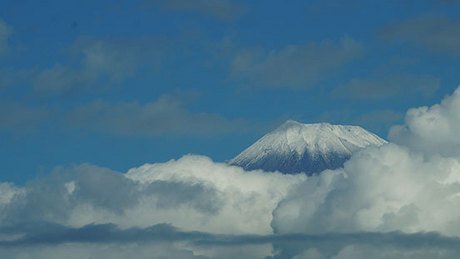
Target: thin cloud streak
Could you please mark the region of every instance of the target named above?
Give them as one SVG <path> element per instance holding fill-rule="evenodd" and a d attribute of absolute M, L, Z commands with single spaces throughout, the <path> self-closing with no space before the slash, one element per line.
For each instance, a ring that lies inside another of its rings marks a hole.
<path fill-rule="evenodd" d="M 338 98 L 346 98 L 362 100 L 385 100 L 389 98 L 394 98 L 411 95 L 412 96 L 419 96 L 423 98 L 429 98 L 440 88 L 440 79 L 430 75 L 387 75 L 385 76 L 365 78 L 355 78 L 344 85 L 333 90 L 333 95 Z"/>
<path fill-rule="evenodd" d="M 407 42 L 429 50 L 446 54 L 450 54 L 458 57 L 460 54 L 460 21 L 457 19 L 439 16 L 421 16 L 385 27 L 380 33 L 384 39 L 399 42 Z"/>
<path fill-rule="evenodd" d="M 237 80 L 241 80 L 244 84 L 256 87 L 303 89 L 312 87 L 320 81 L 354 60 L 361 56 L 363 52 L 363 48 L 362 44 L 350 37 L 346 36 L 337 41 L 326 40 L 319 42 L 312 42 L 301 45 L 290 45 L 277 49 L 253 48 L 239 51 L 233 59 L 231 67 L 231 77 Z"/>

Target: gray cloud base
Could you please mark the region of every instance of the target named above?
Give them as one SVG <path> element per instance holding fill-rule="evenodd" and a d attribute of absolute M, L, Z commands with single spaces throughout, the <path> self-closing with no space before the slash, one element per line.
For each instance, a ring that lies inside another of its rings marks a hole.
<path fill-rule="evenodd" d="M 434 233 L 423 233 L 407 234 L 399 232 L 379 233 L 332 233 L 315 235 L 303 234 L 263 235 L 219 235 L 200 232 L 189 232 L 181 231 L 167 224 L 160 224 L 145 228 L 137 228 L 121 229 L 112 224 L 88 225 L 78 228 L 70 228 L 65 226 L 42 223 L 36 223 L 31 225 L 23 225 L 0 229 L 0 233 L 20 231 L 27 231 L 28 234 L 16 240 L 10 241 L 0 241 L 0 255 L 16 250 L 27 248 L 31 251 L 38 247 L 49 249 L 49 247 L 56 247 L 73 244 L 65 248 L 70 252 L 74 252 L 70 247 L 79 244 L 81 250 L 88 249 L 95 245 L 99 246 L 122 245 L 124 250 L 139 250 L 129 252 L 135 255 L 143 255 L 142 250 L 148 250 L 148 247 L 155 247 L 156 252 L 167 251 L 169 244 L 186 244 L 186 249 L 175 248 L 174 255 L 182 252 L 185 257 L 197 257 L 190 252 L 194 249 L 203 251 L 203 258 L 212 255 L 214 257 L 225 258 L 226 249 L 239 249 L 252 246 L 254 250 L 264 250 L 259 247 L 267 244 L 276 248 L 275 254 L 265 254 L 277 258 L 300 256 L 308 258 L 314 254 L 320 258 L 345 258 L 349 255 L 357 255 L 360 259 L 364 255 L 376 255 L 384 251 L 384 255 L 417 257 L 429 250 L 429 253 L 421 256 L 425 259 L 429 256 L 442 254 L 444 258 L 453 258 L 459 252 L 460 239 L 456 237 L 447 237 Z M 248 256 L 242 249 L 239 256 Z M 45 254 L 33 252 L 39 256 Z M 154 258 L 161 258 L 154 255 L 150 255 Z M 82 254 L 74 254 L 70 256 L 78 256 Z M 134 244 L 130 249 L 128 244 Z M 23 253 L 28 255 L 28 249 Z M 253 251 L 253 256 L 258 252 Z M 109 251 L 108 255 L 113 256 Z"/>

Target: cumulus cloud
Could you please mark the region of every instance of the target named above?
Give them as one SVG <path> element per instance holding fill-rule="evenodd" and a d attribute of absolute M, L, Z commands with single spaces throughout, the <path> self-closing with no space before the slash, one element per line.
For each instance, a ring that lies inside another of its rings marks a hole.
<path fill-rule="evenodd" d="M 315 178 L 311 178 L 280 203 L 274 214 L 273 227 L 278 232 L 283 233 L 300 230 L 309 233 L 329 231 L 349 232 L 358 231 L 388 231 L 399 230 L 407 232 L 430 231 L 437 231 L 445 234 L 458 236 L 460 232 L 460 211 L 453 209 L 459 206 L 459 195 L 460 166 L 456 131 L 459 121 L 458 113 L 460 100 L 460 90 L 456 90 L 452 95 L 444 99 L 441 104 L 409 110 L 406 116 L 406 124 L 392 129 L 390 135 L 393 142 L 381 147 L 368 148 L 356 154 L 345 165 L 343 169 L 324 172 Z"/>
<path fill-rule="evenodd" d="M 457 89 L 452 95 L 445 98 L 440 104 L 436 104 L 430 107 L 426 106 L 410 109 L 405 116 L 405 124 L 394 126 L 390 131 L 389 136 L 392 141 L 401 145 L 404 145 L 429 155 L 440 154 L 444 156 L 460 155 L 460 141 L 458 137 L 458 132 L 460 132 L 460 89 Z"/>
<path fill-rule="evenodd" d="M 58 168 L 49 176 L 31 181 L 22 187 L 7 183 L 0 184 L 0 255 L 7 257 L 43 257 L 68 254 L 79 255 L 97 254 L 104 257 L 123 256 L 147 257 L 151 253 L 162 255 L 169 254 L 181 257 L 223 258 L 246 257 L 297 258 L 380 258 L 392 257 L 409 258 L 454 258 L 460 251 L 460 155 L 456 136 L 460 122 L 460 88 L 437 105 L 412 109 L 407 112 L 404 125 L 393 128 L 390 135 L 393 142 L 379 147 L 368 147 L 356 153 L 341 169 L 325 171 L 316 176 L 296 175 L 284 175 L 276 172 L 248 171 L 222 163 L 217 163 L 206 157 L 190 155 L 164 163 L 148 164 L 131 169 L 124 174 L 92 165 Z"/>
<path fill-rule="evenodd" d="M 263 87 L 309 88 L 316 83 L 358 57 L 362 54 L 363 48 L 360 43 L 349 37 L 344 37 L 337 42 L 327 40 L 317 43 L 310 43 L 303 45 L 289 45 L 282 48 L 269 50 L 261 48 L 248 49 L 237 53 L 232 63 L 231 72 L 232 76 L 242 80 L 248 84 Z"/>
<path fill-rule="evenodd" d="M 68 125 L 73 128 L 119 135 L 155 136 L 162 135 L 216 135 L 233 132 L 243 132 L 249 128 L 249 124 L 242 119 L 230 119 L 217 114 L 189 111 L 183 97 L 176 95 L 164 95 L 155 100 L 147 103 L 129 102 L 119 102 L 95 101 L 90 103 L 76 108 L 68 114 L 66 120 Z"/>
<path fill-rule="evenodd" d="M 0 189 L 8 194 L 0 215 L 3 225 L 14 225 L 37 221 L 55 223 L 67 226 L 78 227 L 93 223 L 101 224 L 112 223 L 122 227 L 149 226 L 154 224 L 169 223 L 186 230 L 199 230 L 216 233 L 271 233 L 271 211 L 291 187 L 307 177 L 301 175 L 288 177 L 278 173 L 267 174 L 261 171 L 248 173 L 239 168 L 213 162 L 206 157 L 194 156 L 186 156 L 178 160 L 161 164 L 145 165 L 139 168 L 132 169 L 126 174 L 117 173 L 107 169 L 89 165 L 83 165 L 67 169 L 59 168 L 49 177 L 31 182 L 24 187 L 16 189 L 12 187 Z"/>
<path fill-rule="evenodd" d="M 324 172 L 317 179 L 306 182 L 304 187 L 299 187 L 299 190 L 292 192 L 292 197 L 284 200 L 274 212 L 274 220 L 272 224 L 277 231 L 283 233 L 299 230 L 310 233 L 316 233 L 326 231 L 351 232 L 356 231 L 389 231 L 400 230 L 405 232 L 436 231 L 450 235 L 458 235 L 460 230 L 460 211 L 451 209 L 459 205 L 458 193 L 460 192 L 459 183 L 460 162 L 453 158 L 432 158 L 426 161 L 421 154 L 393 144 L 389 144 L 379 148 L 370 148 L 357 154 L 349 161 L 345 165 L 344 169 L 334 172 Z"/>

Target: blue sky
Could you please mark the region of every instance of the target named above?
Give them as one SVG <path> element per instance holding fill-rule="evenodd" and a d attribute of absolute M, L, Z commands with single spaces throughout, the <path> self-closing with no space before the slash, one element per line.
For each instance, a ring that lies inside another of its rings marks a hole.
<path fill-rule="evenodd" d="M 0 2 L 0 169 L 3 181 L 23 182 L 49 172 L 56 166 L 89 163 L 105 166 L 120 171 L 148 162 L 164 161 L 190 153 L 207 155 L 218 161 L 230 159 L 266 132 L 288 118 L 306 122 L 325 122 L 360 125 L 385 137 L 390 126 L 401 122 L 407 108 L 435 103 L 457 87 L 460 61 L 460 1 L 338 1 L 231 1 L 187 0 L 101 1 L 4 1 Z"/>

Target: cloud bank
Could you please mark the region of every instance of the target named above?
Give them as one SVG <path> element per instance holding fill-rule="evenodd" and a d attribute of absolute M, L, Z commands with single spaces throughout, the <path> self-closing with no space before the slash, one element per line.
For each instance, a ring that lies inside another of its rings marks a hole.
<path fill-rule="evenodd" d="M 58 168 L 50 175 L 31 181 L 22 187 L 8 183 L 0 183 L 0 256 L 12 258 L 47 258 L 96 256 L 118 258 L 135 257 L 139 258 L 166 257 L 193 258 L 267 257 L 276 258 L 382 258 L 392 257 L 415 258 L 454 258 L 460 251 L 460 149 L 456 134 L 460 128 L 460 88 L 437 105 L 410 109 L 406 115 L 405 124 L 392 128 L 389 143 L 380 147 L 370 147 L 357 152 L 341 169 L 324 171 L 317 176 L 285 175 L 275 172 L 252 171 L 247 172 L 240 168 L 215 162 L 204 156 L 189 155 L 165 163 L 147 164 L 122 173 L 88 164 Z"/>

